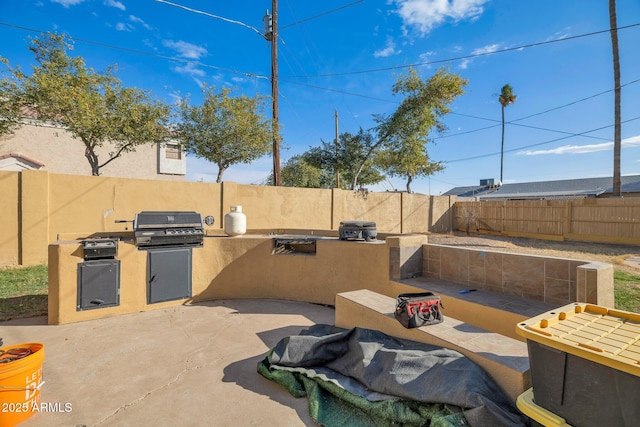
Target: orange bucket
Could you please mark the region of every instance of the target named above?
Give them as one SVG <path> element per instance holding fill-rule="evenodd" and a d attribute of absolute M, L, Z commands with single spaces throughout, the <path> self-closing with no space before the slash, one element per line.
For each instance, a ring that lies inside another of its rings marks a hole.
<path fill-rule="evenodd" d="M 28 343 L 0 348 L 0 370 L 0 427 L 13 427 L 31 417 L 34 413 L 39 412 L 40 402 L 40 389 L 43 383 L 42 378 L 42 366 L 44 358 L 44 345 L 37 343 Z M 30 353 L 21 358 L 7 362 L 1 360 L 25 353 Z"/>

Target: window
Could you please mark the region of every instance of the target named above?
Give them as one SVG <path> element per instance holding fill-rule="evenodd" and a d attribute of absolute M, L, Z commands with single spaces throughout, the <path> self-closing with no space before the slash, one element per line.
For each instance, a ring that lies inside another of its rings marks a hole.
<path fill-rule="evenodd" d="M 176 144 L 168 144 L 166 145 L 165 154 L 165 158 L 167 159 L 180 160 L 182 157 L 182 151 L 180 145 Z"/>

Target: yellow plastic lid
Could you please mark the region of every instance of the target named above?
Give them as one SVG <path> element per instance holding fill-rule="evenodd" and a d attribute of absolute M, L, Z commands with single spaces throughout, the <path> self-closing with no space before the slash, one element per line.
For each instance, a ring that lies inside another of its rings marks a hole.
<path fill-rule="evenodd" d="M 516 332 L 525 338 L 548 346 L 613 368 L 640 377 L 640 314 L 607 308 L 586 303 L 573 303 L 547 312 L 517 324 Z"/>

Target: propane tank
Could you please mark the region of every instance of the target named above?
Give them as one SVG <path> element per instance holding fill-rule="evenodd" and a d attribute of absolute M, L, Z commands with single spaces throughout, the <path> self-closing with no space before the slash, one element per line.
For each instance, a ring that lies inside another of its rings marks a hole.
<path fill-rule="evenodd" d="M 224 229 L 225 233 L 232 237 L 237 236 L 244 235 L 246 232 L 246 215 L 242 211 L 242 206 L 231 206 L 230 211 L 225 215 L 224 220 Z"/>

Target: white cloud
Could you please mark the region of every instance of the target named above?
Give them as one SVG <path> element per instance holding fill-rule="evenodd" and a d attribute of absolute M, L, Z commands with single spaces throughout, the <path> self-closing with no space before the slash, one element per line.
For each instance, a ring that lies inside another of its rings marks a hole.
<path fill-rule="evenodd" d="M 141 25 L 148 30 L 150 30 L 153 28 L 145 22 L 145 21 L 138 17 L 133 15 L 129 15 L 129 20 L 137 24 L 139 24 Z"/>
<path fill-rule="evenodd" d="M 527 150 L 519 152 L 516 154 L 530 156 L 552 154 L 578 154 L 591 153 L 610 150 L 613 149 L 613 142 L 605 142 L 607 143 L 594 144 L 578 146 L 579 145 L 567 145 L 548 150 Z M 621 140 L 622 147 L 628 148 L 631 147 L 640 147 L 640 135 Z"/>
<path fill-rule="evenodd" d="M 71 6 L 77 5 L 85 1 L 83 0 L 50 0 L 54 3 L 57 3 L 61 5 L 66 8 L 68 8 Z"/>
<path fill-rule="evenodd" d="M 500 44 L 494 44 L 488 45 L 483 47 L 477 48 L 472 51 L 471 55 L 481 55 L 490 54 L 495 52 L 500 49 Z M 466 58 L 461 61 L 458 67 L 461 69 L 467 69 L 473 58 Z"/>
<path fill-rule="evenodd" d="M 203 56 L 206 55 L 207 51 L 204 47 L 198 46 L 184 41 L 180 41 L 164 40 L 163 45 L 176 51 L 180 57 L 190 59 L 199 59 Z"/>
<path fill-rule="evenodd" d="M 494 53 L 495 52 L 500 48 L 500 44 L 491 44 L 493 45 L 488 45 L 483 47 L 474 49 L 472 52 L 473 55 L 477 55 Z"/>
<path fill-rule="evenodd" d="M 562 40 L 570 36 L 571 35 L 570 31 L 570 27 L 566 27 L 565 32 L 557 32 L 548 37 L 545 41 Z"/>
<path fill-rule="evenodd" d="M 404 25 L 415 28 L 420 34 L 425 35 L 434 28 L 449 20 L 456 22 L 464 20 L 473 20 L 478 18 L 483 12 L 483 4 L 490 0 L 395 0 L 397 7 L 397 12 L 403 20 Z"/>
<path fill-rule="evenodd" d="M 164 40 L 163 45 L 176 51 L 179 57 L 196 61 L 207 54 L 207 50 L 203 47 L 199 46 L 183 41 Z M 174 71 L 189 76 L 194 79 L 199 86 L 202 86 L 202 81 L 197 78 L 206 76 L 206 72 L 203 70 L 198 68 L 198 64 L 194 62 L 188 62 L 183 65 L 174 67 Z"/>
<path fill-rule="evenodd" d="M 204 70 L 198 69 L 196 64 L 192 63 L 187 63 L 183 66 L 177 66 L 173 69 L 177 72 L 181 74 L 185 74 L 194 77 L 192 76 L 197 76 L 204 77 L 206 74 Z"/>
<path fill-rule="evenodd" d="M 118 22 L 115 27 L 117 31 L 124 31 L 129 32 L 133 31 L 134 27 L 127 23 Z"/>
<path fill-rule="evenodd" d="M 181 104 L 181 103 L 184 98 L 181 96 L 175 93 L 169 93 L 168 96 L 173 100 L 172 104 L 177 106 Z"/>
<path fill-rule="evenodd" d="M 375 51 L 373 55 L 376 58 L 382 57 L 386 57 L 398 54 L 402 52 L 403 51 L 399 50 L 396 51 L 396 47 L 395 43 L 391 37 L 387 37 L 387 40 L 385 48 Z"/>
<path fill-rule="evenodd" d="M 106 6 L 113 7 L 117 8 L 125 12 L 126 8 L 123 3 L 120 2 L 115 0 L 104 0 L 104 3 Z"/>
<path fill-rule="evenodd" d="M 425 52 L 419 55 L 419 59 L 424 62 L 428 62 L 431 56 L 435 55 L 436 53 L 437 52 L 429 51 L 427 52 Z"/>

